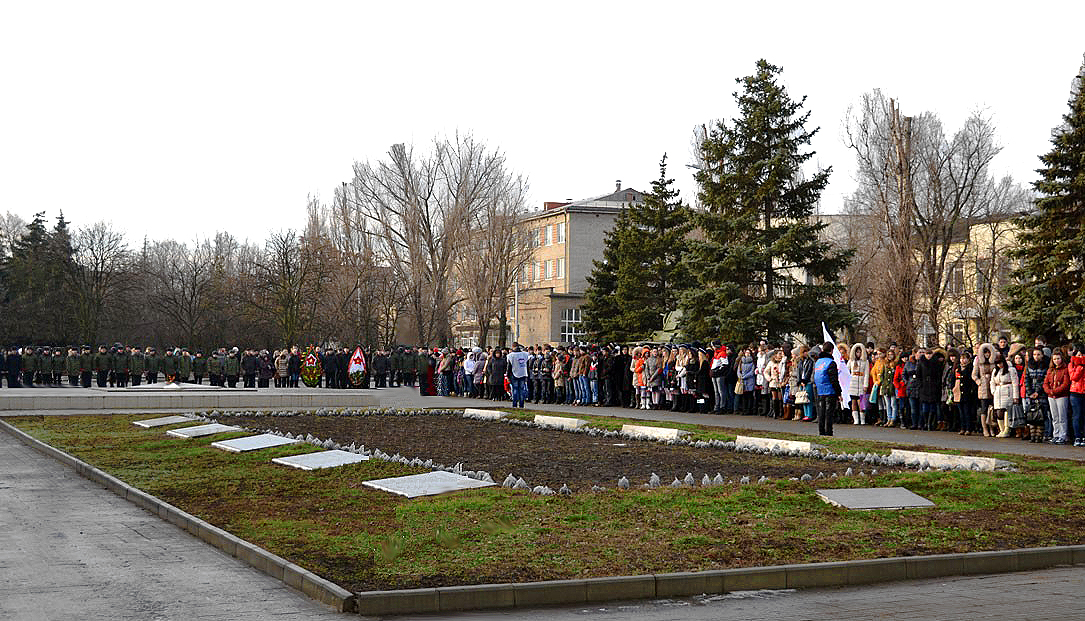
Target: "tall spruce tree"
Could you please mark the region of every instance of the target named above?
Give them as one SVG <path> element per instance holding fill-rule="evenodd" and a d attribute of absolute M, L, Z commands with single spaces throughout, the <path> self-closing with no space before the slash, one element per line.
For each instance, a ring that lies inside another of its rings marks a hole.
<path fill-rule="evenodd" d="M 692 338 L 749 341 L 762 337 L 777 339 L 798 332 L 820 340 L 822 320 L 829 326 L 842 326 L 854 321 L 848 308 L 837 301 L 844 288 L 837 280 L 850 259 L 851 252 L 834 250 L 828 242 L 819 241 L 819 233 L 826 225 L 814 219 L 814 210 L 832 169 L 820 170 L 809 179 L 803 178 L 802 167 L 815 153 L 803 150 L 819 129 L 805 129 L 810 112 L 802 112 L 806 97 L 794 102 L 776 80 L 781 69 L 762 59 L 757 62 L 755 75 L 737 79 L 743 91 L 734 93 L 740 114 L 730 124 L 720 120 L 709 131 L 701 145 L 702 166 L 695 176 L 703 209 L 694 213 L 693 222 L 704 238 L 693 242 L 685 262 L 694 282 L 682 295 L 683 329 Z"/>
<path fill-rule="evenodd" d="M 1040 158 L 1044 168 L 1037 170 L 1041 177 L 1032 185 L 1038 194 L 1034 210 L 1017 219 L 1021 230 L 1018 239 L 1019 245 L 1010 256 L 1021 260 L 1020 267 L 1013 272 L 1015 283 L 1007 287 L 1011 326 L 1030 337 L 1041 335 L 1056 341 L 1065 337 L 1085 340 L 1085 61 L 1072 84 L 1069 113 L 1063 116 L 1063 124 L 1052 132 L 1052 149 Z"/>
<path fill-rule="evenodd" d="M 583 307 L 585 326 L 594 340 L 623 342 L 650 336 L 653 332 L 662 329 L 664 315 L 677 308 L 678 296 L 687 283 L 686 270 L 680 259 L 688 247 L 687 235 L 691 229 L 690 210 L 680 200 L 678 191 L 673 188 L 674 180 L 667 177 L 667 157 L 665 153 L 660 162 L 660 177 L 652 183 L 652 189 L 640 204 L 631 204 L 622 211 L 604 240 L 603 261 L 595 261 L 592 274 L 588 278 L 587 301 Z"/>

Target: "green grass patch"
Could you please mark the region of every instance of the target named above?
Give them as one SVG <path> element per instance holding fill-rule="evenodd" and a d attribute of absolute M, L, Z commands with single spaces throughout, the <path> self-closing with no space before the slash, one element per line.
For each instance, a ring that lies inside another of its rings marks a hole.
<path fill-rule="evenodd" d="M 147 492 L 353 590 L 426 587 L 476 583 L 562 579 L 1013 548 L 1085 543 L 1085 468 L 1079 462 L 1011 456 L 1019 472 L 900 472 L 819 482 L 832 487 L 903 486 L 936 502 L 936 509 L 852 512 L 820 502 L 811 485 L 790 481 L 690 489 L 620 490 L 547 497 L 500 488 L 489 488 L 411 500 L 365 488 L 362 481 L 418 473 L 419 469 L 377 460 L 311 472 L 273 465 L 271 458 L 320 450 L 308 445 L 292 445 L 238 454 L 222 452 L 208 445 L 240 433 L 185 440 L 165 435 L 165 429 L 140 429 L 130 423 L 144 416 L 22 417 L 5 419 L 37 438 L 74 455 Z M 825 439 L 834 451 L 888 452 L 890 446 L 873 442 Z M 732 439 L 740 431 L 660 422 L 689 431 L 700 439 Z M 593 426 L 610 429 L 649 422 L 584 415 Z M 758 432 L 772 437 L 807 438 Z"/>

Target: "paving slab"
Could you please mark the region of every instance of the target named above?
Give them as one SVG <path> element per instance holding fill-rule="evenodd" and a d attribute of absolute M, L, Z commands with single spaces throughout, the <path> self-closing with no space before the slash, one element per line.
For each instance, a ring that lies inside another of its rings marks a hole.
<path fill-rule="evenodd" d="M 288 438 L 274 434 L 260 434 L 258 435 L 250 436 L 215 442 L 211 444 L 212 447 L 224 450 L 230 452 L 245 452 L 278 446 L 293 444 L 301 441 Z"/>
<path fill-rule="evenodd" d="M 185 416 L 175 415 L 163 417 L 132 422 L 134 425 L 145 428 L 150 428 L 188 422 L 193 422 L 193 419 Z"/>
<path fill-rule="evenodd" d="M 573 429 L 578 429 L 583 426 L 587 425 L 587 421 L 575 418 L 550 416 L 544 415 L 536 415 L 534 419 L 534 423 L 562 428 Z"/>
<path fill-rule="evenodd" d="M 804 441 L 796 441 L 768 438 L 741 436 L 737 436 L 735 442 L 736 448 L 745 448 L 766 449 L 771 450 L 774 448 L 785 450 L 809 451 L 814 449 L 823 448 L 813 443 Z"/>
<path fill-rule="evenodd" d="M 217 423 L 202 425 L 171 430 L 165 432 L 169 435 L 181 438 L 192 438 L 205 436 L 228 432 L 236 432 L 243 431 L 241 428 Z"/>
<path fill-rule="evenodd" d="M 335 467 L 356 463 L 370 459 L 366 456 L 341 450 L 330 450 L 299 455 L 272 459 L 273 463 L 306 470 L 312 470 Z"/>
<path fill-rule="evenodd" d="M 672 428 L 624 424 L 622 427 L 622 433 L 631 435 L 636 437 L 657 439 L 662 440 L 677 440 L 690 435 L 690 432 Z"/>
<path fill-rule="evenodd" d="M 924 508 L 936 506 L 933 502 L 902 487 L 882 488 L 818 489 L 817 493 L 825 502 L 848 509 L 861 510 L 884 509 Z"/>
<path fill-rule="evenodd" d="M 362 482 L 365 486 L 411 498 L 434 495 L 462 490 L 494 486 L 496 483 L 483 481 L 444 471 L 434 471 L 428 473 L 373 480 Z"/>
<path fill-rule="evenodd" d="M 506 417 L 507 413 L 502 411 L 470 408 L 465 408 L 464 415 L 466 417 L 482 418 L 495 420 L 499 420 Z"/>

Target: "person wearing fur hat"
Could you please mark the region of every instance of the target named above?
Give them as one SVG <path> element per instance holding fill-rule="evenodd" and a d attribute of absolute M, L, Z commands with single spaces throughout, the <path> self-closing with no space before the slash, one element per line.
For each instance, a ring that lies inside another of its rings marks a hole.
<path fill-rule="evenodd" d="M 985 343 L 979 346 L 979 352 L 973 366 L 973 380 L 977 383 L 978 393 L 978 403 L 981 426 L 984 436 L 993 435 L 989 432 L 995 425 L 991 416 L 992 400 L 990 389 L 991 378 L 998 355 L 997 351 L 991 343 Z"/>
<path fill-rule="evenodd" d="M 1002 438 L 1009 437 L 1010 433 L 1008 415 L 1010 408 L 1019 400 L 1018 393 L 1018 376 L 1015 368 L 999 355 L 992 373 L 990 388 L 991 387 L 993 419 L 998 428 L 996 437 Z"/>
<path fill-rule="evenodd" d="M 866 424 L 866 414 L 861 405 L 863 396 L 867 394 L 867 387 L 870 381 L 870 367 L 865 346 L 861 343 L 855 343 L 850 350 L 847 365 L 850 375 L 849 398 L 852 421 L 855 425 Z"/>

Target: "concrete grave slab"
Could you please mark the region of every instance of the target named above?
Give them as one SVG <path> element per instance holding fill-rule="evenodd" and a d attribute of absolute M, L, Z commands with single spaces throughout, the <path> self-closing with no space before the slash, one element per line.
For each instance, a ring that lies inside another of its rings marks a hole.
<path fill-rule="evenodd" d="M 145 428 L 150 428 L 193 421 L 193 419 L 184 416 L 176 415 L 169 416 L 132 422 L 134 425 Z"/>
<path fill-rule="evenodd" d="M 370 457 L 341 450 L 330 450 L 293 456 L 276 458 L 272 459 L 273 463 L 306 470 L 314 470 L 318 469 L 336 467 L 368 460 Z"/>
<path fill-rule="evenodd" d="M 505 418 L 508 414 L 506 412 L 491 410 L 468 408 L 466 408 L 464 412 L 465 417 L 483 418 L 497 420 Z"/>
<path fill-rule="evenodd" d="M 1013 466 L 1010 462 L 993 458 L 953 455 L 894 449 L 890 453 L 890 458 L 899 457 L 908 465 L 919 465 L 927 462 L 931 468 L 952 467 L 962 466 L 968 469 L 975 467 L 983 471 L 993 471 L 998 468 Z"/>
<path fill-rule="evenodd" d="M 914 493 L 902 487 L 885 488 L 819 489 L 816 493 L 827 503 L 853 510 L 923 508 L 936 506 L 933 502 Z"/>
<path fill-rule="evenodd" d="M 273 434 L 262 434 L 217 442 L 213 442 L 210 446 L 230 452 L 243 452 L 290 444 L 298 443 L 299 440 L 287 438 Z"/>
<path fill-rule="evenodd" d="M 534 422 L 538 424 L 551 426 L 570 429 L 578 429 L 588 424 L 586 420 L 574 418 L 539 415 L 535 415 Z"/>
<path fill-rule="evenodd" d="M 192 438 L 205 436 L 228 432 L 236 432 L 243 431 L 241 428 L 217 423 L 202 425 L 171 430 L 165 432 L 169 435 L 182 438 Z"/>
<path fill-rule="evenodd" d="M 482 481 L 444 471 L 434 471 L 427 473 L 367 481 L 363 482 L 365 486 L 411 498 L 434 495 L 461 490 L 493 486 L 495 483 Z"/>
<path fill-rule="evenodd" d="M 736 449 L 745 448 L 766 449 L 770 450 L 774 448 L 778 448 L 782 450 L 788 450 L 809 451 L 815 449 L 821 449 L 822 447 L 811 442 L 784 440 L 779 439 L 741 436 L 737 436 L 735 441 Z"/>
<path fill-rule="evenodd" d="M 622 426 L 622 433 L 632 435 L 636 437 L 650 438 L 662 440 L 676 440 L 690 435 L 691 432 L 670 428 L 635 425 L 626 424 Z"/>

